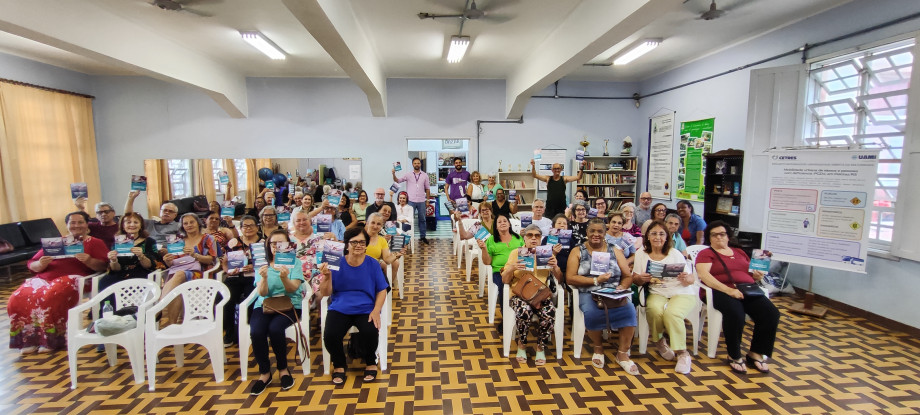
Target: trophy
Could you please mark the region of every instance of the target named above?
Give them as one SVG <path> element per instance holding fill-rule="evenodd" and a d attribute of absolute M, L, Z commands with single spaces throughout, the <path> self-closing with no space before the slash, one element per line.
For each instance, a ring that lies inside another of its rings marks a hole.
<path fill-rule="evenodd" d="M 609 139 L 604 139 L 604 149 L 603 156 L 609 156 L 608 147 Z"/>
<path fill-rule="evenodd" d="M 502 161 L 500 158 L 499 163 L 498 171 L 500 172 L 504 171 L 502 169 Z"/>
<path fill-rule="evenodd" d="M 586 134 L 583 138 L 583 139 L 579 144 L 583 147 L 584 151 L 584 156 L 589 156 L 589 154 L 587 148 L 587 147 L 590 143 L 587 139 L 587 138 Z"/>
<path fill-rule="evenodd" d="M 630 136 L 628 136 L 624 138 L 623 144 L 623 148 L 621 152 L 621 156 L 628 156 L 631 154 L 632 140 Z"/>
<path fill-rule="evenodd" d="M 519 163 L 518 166 L 518 170 L 516 171 L 523 171 L 522 164 Z"/>

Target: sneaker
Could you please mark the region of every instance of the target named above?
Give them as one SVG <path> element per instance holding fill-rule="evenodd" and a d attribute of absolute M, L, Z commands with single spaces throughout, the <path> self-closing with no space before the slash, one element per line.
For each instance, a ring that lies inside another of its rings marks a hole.
<path fill-rule="evenodd" d="M 683 353 L 677 358 L 677 362 L 675 366 L 675 372 L 683 374 L 687 374 L 691 372 L 691 356 L 687 353 Z"/>
<path fill-rule="evenodd" d="M 292 376 L 288 374 L 286 375 L 282 375 L 280 379 L 281 387 L 282 390 L 288 390 L 294 386 L 294 380 Z"/>
<path fill-rule="evenodd" d="M 105 352 L 105 346 L 104 344 L 101 344 L 97 345 L 96 349 L 98 353 L 102 353 Z"/>
<path fill-rule="evenodd" d="M 224 336 L 223 343 L 224 347 L 230 347 L 238 343 L 236 339 L 231 336 Z"/>
<path fill-rule="evenodd" d="M 254 381 L 250 390 L 250 395 L 257 396 L 261 394 L 266 389 L 267 385 L 271 382 L 272 378 L 270 377 L 267 382 L 263 382 L 262 380 L 258 379 Z"/>
<path fill-rule="evenodd" d="M 655 343 L 656 350 L 661 357 L 665 360 L 669 361 L 674 360 L 675 354 L 673 350 L 671 350 L 665 338 L 661 338 L 663 339 Z"/>

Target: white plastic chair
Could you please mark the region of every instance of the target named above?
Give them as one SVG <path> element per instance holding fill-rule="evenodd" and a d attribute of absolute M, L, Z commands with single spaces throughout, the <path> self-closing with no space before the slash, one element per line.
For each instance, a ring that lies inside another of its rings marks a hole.
<path fill-rule="evenodd" d="M 224 348 L 222 343 L 223 315 L 222 309 L 229 300 L 230 294 L 229 290 L 222 282 L 210 279 L 199 279 L 186 282 L 176 287 L 159 302 L 147 311 L 146 322 L 146 360 L 150 391 L 155 391 L 157 353 L 161 348 L 171 345 L 175 346 L 176 365 L 181 368 L 184 363 L 184 345 L 188 343 L 200 344 L 206 348 L 215 374 L 215 381 L 219 383 L 224 381 Z M 182 324 L 173 324 L 161 330 L 157 328 L 158 322 L 155 316 L 173 300 L 181 296 L 184 306 L 184 316 Z M 223 299 L 215 305 L 216 296 L 219 293 Z"/>
<path fill-rule="evenodd" d="M 508 284 L 504 284 L 502 304 L 503 308 L 503 353 L 504 357 L 509 357 L 510 353 L 510 348 L 512 340 L 516 338 L 519 333 L 516 333 L 515 326 L 516 315 L 510 305 L 511 288 Z M 561 286 L 557 283 L 556 304 L 556 309 L 554 327 L 554 343 L 556 347 L 556 359 L 561 361 L 562 357 L 564 339 L 563 335 L 564 323 L 564 303 L 565 295 L 560 292 Z"/>
<path fill-rule="evenodd" d="M 458 266 L 459 264 L 459 260 L 464 254 L 466 257 L 466 281 L 469 282 L 471 278 L 471 273 L 473 258 L 479 258 L 481 254 L 478 244 L 476 243 L 476 239 L 468 239 L 459 241 L 460 253 L 458 257 Z M 463 229 L 468 230 L 475 224 L 482 222 L 477 219 L 462 219 L 457 226 L 463 226 Z M 459 236 L 459 229 L 457 233 Z"/>
<path fill-rule="evenodd" d="M 450 218 L 451 222 L 451 226 L 453 231 L 452 234 L 452 247 L 454 255 L 459 255 L 459 247 L 461 239 L 458 231 L 459 221 L 456 221 L 452 215 Z M 458 256 L 458 269 L 460 266 L 460 259 Z"/>
<path fill-rule="evenodd" d="M 702 306 L 702 302 L 696 294 L 696 303 L 690 311 L 685 319 L 691 323 L 693 343 L 693 354 L 698 356 L 698 345 L 702 327 L 700 316 Z M 644 354 L 646 353 L 650 330 L 647 318 L 647 307 L 639 305 L 637 307 L 637 328 L 639 348 L 639 353 Z M 697 280 L 692 286 L 698 289 L 700 285 Z M 640 296 L 644 295 L 640 292 Z M 665 309 L 668 307 L 666 303 Z"/>
<path fill-rule="evenodd" d="M 397 261 L 398 265 L 398 270 L 396 274 L 394 280 L 393 269 L 393 265 L 391 264 L 386 266 L 388 280 L 396 283 L 399 291 L 399 298 L 402 299 L 404 298 L 405 265 L 404 256 L 400 256 Z"/>
<path fill-rule="evenodd" d="M 259 296 L 258 291 L 254 290 L 243 302 L 239 304 L 239 316 L 238 333 L 239 349 L 241 372 L 241 378 L 244 382 L 248 379 L 249 357 L 249 352 L 251 344 L 251 340 L 249 318 L 249 307 Z M 301 331 L 307 340 L 307 344 L 302 344 L 298 343 L 297 334 L 296 329 L 294 325 L 289 326 L 285 331 L 286 338 L 291 340 L 298 344 L 299 349 L 299 356 L 307 358 L 302 365 L 303 376 L 305 376 L 311 373 L 310 351 L 309 344 L 310 338 L 309 329 L 310 325 L 309 308 L 307 300 L 311 298 L 313 294 L 311 285 L 306 281 L 300 286 L 304 287 L 304 298 L 300 323 Z"/>
<path fill-rule="evenodd" d="M 388 346 L 388 333 L 391 320 L 387 312 L 381 311 L 381 326 L 379 330 L 379 334 L 377 352 L 378 366 L 381 372 L 386 371 L 388 366 L 387 358 Z M 325 322 L 328 310 L 328 305 L 329 297 L 324 297 L 321 301 L 321 327 L 320 340 L 322 345 L 323 363 L 324 374 L 329 375 L 331 371 L 331 356 L 325 346 L 324 340 Z M 384 304 L 384 311 L 388 308 L 387 303 L 393 301 L 389 292 Z M 359 331 L 353 326 L 347 333 L 355 333 Z"/>
<path fill-rule="evenodd" d="M 478 293 L 480 298 L 482 298 L 484 294 L 484 291 L 492 274 L 492 270 L 491 265 L 487 265 L 483 262 L 481 252 L 478 259 L 478 272 L 479 288 Z"/>
<path fill-rule="evenodd" d="M 126 349 L 133 370 L 135 383 L 144 383 L 144 335 L 146 310 L 155 303 L 160 294 L 159 287 L 152 282 L 144 279 L 129 279 L 119 282 L 107 288 L 95 295 L 88 301 L 71 308 L 68 312 L 67 331 L 68 358 L 69 362 L 72 390 L 77 388 L 77 353 L 80 347 L 91 344 L 105 344 L 107 358 L 110 366 L 115 366 L 117 357 L 116 345 L 120 345 Z M 112 305 L 115 310 L 130 306 L 137 306 L 137 327 L 118 334 L 107 336 L 103 336 L 97 333 L 90 333 L 82 326 L 83 318 L 82 313 L 92 308 L 98 310 L 100 303 L 114 293 L 116 302 Z"/>
<path fill-rule="evenodd" d="M 519 219 L 515 219 L 514 218 L 510 219 L 511 230 L 515 232 L 516 233 L 520 234 L 522 229 L 521 223 Z"/>

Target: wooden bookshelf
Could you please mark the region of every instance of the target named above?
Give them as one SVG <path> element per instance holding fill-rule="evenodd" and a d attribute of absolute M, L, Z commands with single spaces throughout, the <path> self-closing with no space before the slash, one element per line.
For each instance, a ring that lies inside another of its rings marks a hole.
<path fill-rule="evenodd" d="M 507 196 L 509 190 L 515 190 L 519 198 L 523 197 L 523 203 L 517 203 L 519 213 L 520 211 L 532 211 L 532 202 L 537 196 L 537 182 L 532 176 L 530 170 L 526 171 L 502 171 L 497 173 L 496 182 L 504 188 Z"/>
<path fill-rule="evenodd" d="M 585 156 L 584 175 L 573 189 L 569 200 L 573 199 L 574 193 L 578 188 L 587 191 L 592 206 L 595 199 L 602 197 L 607 199 L 612 209 L 616 208 L 621 204 L 627 202 L 636 202 L 636 188 L 637 184 L 638 160 L 636 156 Z M 579 166 L 577 160 L 572 159 L 573 174 L 577 174 Z"/>

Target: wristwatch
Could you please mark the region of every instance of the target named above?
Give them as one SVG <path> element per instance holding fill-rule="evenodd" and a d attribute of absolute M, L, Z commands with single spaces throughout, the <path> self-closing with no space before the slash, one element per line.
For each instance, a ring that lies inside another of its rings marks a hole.
<path fill-rule="evenodd" d="M 598 278 L 596 277 L 594 277 L 594 285 L 596 286 L 600 285 L 598 283 Z"/>

